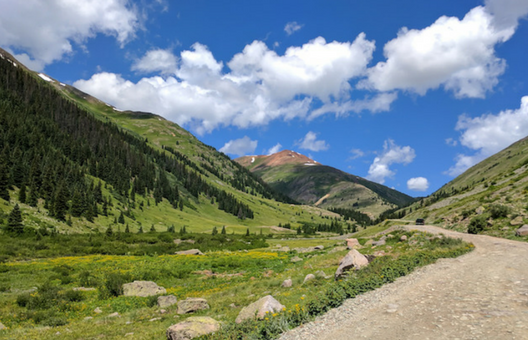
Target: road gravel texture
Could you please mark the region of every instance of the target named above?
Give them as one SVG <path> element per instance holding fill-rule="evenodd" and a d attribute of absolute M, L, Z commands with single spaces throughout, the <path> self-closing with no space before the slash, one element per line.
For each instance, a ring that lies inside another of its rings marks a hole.
<path fill-rule="evenodd" d="M 292 330 L 282 335 L 281 340 L 301 340 L 316 339 L 320 340 L 373 339 L 528 339 L 528 243 L 479 235 L 464 234 L 432 226 L 405 226 L 410 230 L 418 230 L 462 239 L 475 244 L 475 251 L 454 259 L 442 259 L 431 265 L 417 269 L 412 273 L 380 288 L 346 301 L 341 307 L 334 309 L 319 317 L 314 321 Z"/>

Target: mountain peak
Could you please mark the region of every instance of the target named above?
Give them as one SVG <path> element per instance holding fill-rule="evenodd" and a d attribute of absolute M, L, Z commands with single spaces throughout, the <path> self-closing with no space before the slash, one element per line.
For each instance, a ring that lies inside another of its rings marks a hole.
<path fill-rule="evenodd" d="M 246 156 L 238 158 L 235 161 L 246 167 L 264 168 L 278 166 L 288 164 L 303 164 L 309 166 L 320 165 L 318 162 L 310 158 L 295 151 L 289 150 L 282 150 L 282 151 L 269 155 L 264 155 Z"/>

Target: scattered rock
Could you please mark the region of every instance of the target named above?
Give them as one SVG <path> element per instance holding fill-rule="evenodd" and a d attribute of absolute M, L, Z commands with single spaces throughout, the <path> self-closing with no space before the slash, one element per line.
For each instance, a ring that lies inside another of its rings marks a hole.
<path fill-rule="evenodd" d="M 319 246 L 314 247 L 298 248 L 294 248 L 293 250 L 298 252 L 296 253 L 306 253 L 313 252 L 315 251 L 324 249 L 324 246 L 319 245 Z"/>
<path fill-rule="evenodd" d="M 173 305 L 177 303 L 177 298 L 173 295 L 169 295 L 165 296 L 159 296 L 157 300 L 157 304 L 159 308 L 165 308 Z"/>
<path fill-rule="evenodd" d="M 159 312 L 161 314 L 165 314 L 167 311 L 164 309 L 160 309 Z"/>
<path fill-rule="evenodd" d="M 303 284 L 307 282 L 315 279 L 316 278 L 314 274 L 307 274 L 304 279 Z"/>
<path fill-rule="evenodd" d="M 342 251 L 347 250 L 347 247 L 343 246 L 339 246 L 335 247 L 329 251 L 329 254 L 337 252 L 341 252 Z"/>
<path fill-rule="evenodd" d="M 339 278 L 347 271 L 353 268 L 357 270 L 365 266 L 369 263 L 367 258 L 362 254 L 357 251 L 358 250 L 353 249 L 340 261 L 339 266 L 335 273 L 335 279 Z"/>
<path fill-rule="evenodd" d="M 393 234 L 389 234 L 388 233 L 387 238 L 394 238 L 394 235 Z"/>
<path fill-rule="evenodd" d="M 89 316 L 84 318 L 85 321 L 91 320 L 94 318 Z"/>
<path fill-rule="evenodd" d="M 76 291 L 93 291 L 97 289 L 95 288 L 91 288 L 79 287 L 75 287 L 71 290 Z"/>
<path fill-rule="evenodd" d="M 346 239 L 347 248 L 350 249 L 356 249 L 362 246 L 360 245 L 359 241 L 355 238 L 352 238 L 350 239 Z"/>
<path fill-rule="evenodd" d="M 98 308 L 95 308 L 93 312 L 98 314 L 102 313 L 102 309 L 101 311 L 100 307 L 96 307 Z"/>
<path fill-rule="evenodd" d="M 155 317 L 157 318 L 153 318 L 148 321 L 151 322 L 158 321 L 162 319 L 161 317 Z"/>
<path fill-rule="evenodd" d="M 167 330 L 166 335 L 168 340 L 189 340 L 203 335 L 212 333 L 218 331 L 220 328 L 220 323 L 217 321 L 209 317 L 189 317 L 184 321 L 171 326 Z"/>
<path fill-rule="evenodd" d="M 484 207 L 481 206 L 477 208 L 476 209 L 475 211 L 477 215 L 481 215 L 483 214 L 485 210 Z"/>
<path fill-rule="evenodd" d="M 266 316 L 266 312 L 271 313 L 279 312 L 285 307 L 272 296 L 268 295 L 255 302 L 243 308 L 240 312 L 236 319 L 236 323 L 240 323 L 247 319 L 251 319 L 256 316 L 257 318 L 262 319 Z"/>
<path fill-rule="evenodd" d="M 192 249 L 188 250 L 180 251 L 175 252 L 176 255 L 203 255 L 203 254 L 200 250 L 196 249 Z"/>
<path fill-rule="evenodd" d="M 174 244 L 179 245 L 183 242 L 182 241 L 181 239 L 175 239 L 173 240 Z"/>
<path fill-rule="evenodd" d="M 183 314 L 190 313 L 200 310 L 208 309 L 210 308 L 206 299 L 200 298 L 188 298 L 185 300 L 178 301 L 178 309 L 177 313 L 179 314 Z"/>
<path fill-rule="evenodd" d="M 407 241 L 407 236 L 406 235 L 402 235 L 400 238 L 400 241 L 404 242 L 402 241 Z"/>
<path fill-rule="evenodd" d="M 319 270 L 315 272 L 315 276 L 321 278 L 326 278 L 327 276 L 325 272 L 321 270 Z"/>
<path fill-rule="evenodd" d="M 317 245 L 319 246 L 315 246 L 314 249 L 315 250 L 324 250 L 324 246 L 322 245 Z"/>
<path fill-rule="evenodd" d="M 386 244 L 386 243 L 385 239 L 379 239 L 381 240 L 372 242 L 372 245 L 375 246 L 381 246 Z"/>
<path fill-rule="evenodd" d="M 4 330 L 8 328 L 0 322 L 0 330 Z"/>
<path fill-rule="evenodd" d="M 515 234 L 517 235 L 515 236 L 524 236 L 528 235 L 528 225 L 523 225 L 521 228 L 517 229 Z"/>
<path fill-rule="evenodd" d="M 237 306 L 233 303 L 232 303 L 228 306 L 232 308 L 237 308 Z"/>
<path fill-rule="evenodd" d="M 275 251 L 284 252 L 289 252 L 290 250 L 291 249 L 287 246 L 283 246 L 285 247 L 281 247 L 275 250 Z"/>
<path fill-rule="evenodd" d="M 294 257 L 290 260 L 292 263 L 295 263 L 300 261 L 303 261 L 303 259 L 297 256 L 296 256 Z"/>
<path fill-rule="evenodd" d="M 119 317 L 121 317 L 119 313 L 118 312 L 115 312 L 110 314 L 106 317 L 112 318 Z"/>
<path fill-rule="evenodd" d="M 523 220 L 523 216 L 517 216 L 516 218 L 510 221 L 510 223 L 512 226 L 523 225 L 524 221 Z"/>
<path fill-rule="evenodd" d="M 381 251 L 377 251 L 373 253 L 374 257 L 378 257 L 385 256 L 386 254 L 382 249 Z M 371 262 L 370 260 L 369 262 Z"/>
<path fill-rule="evenodd" d="M 123 287 L 123 296 L 132 296 L 145 297 L 157 295 L 162 294 L 166 294 L 166 289 L 157 285 L 155 282 L 149 281 L 133 281 L 135 282 L 124 284 Z"/>
<path fill-rule="evenodd" d="M 374 240 L 370 239 L 366 241 L 364 245 L 367 246 L 371 246 L 373 242 L 373 241 Z"/>
<path fill-rule="evenodd" d="M 292 281 L 291 279 L 287 279 L 286 281 L 285 279 L 281 285 L 281 287 L 287 288 L 292 287 Z"/>

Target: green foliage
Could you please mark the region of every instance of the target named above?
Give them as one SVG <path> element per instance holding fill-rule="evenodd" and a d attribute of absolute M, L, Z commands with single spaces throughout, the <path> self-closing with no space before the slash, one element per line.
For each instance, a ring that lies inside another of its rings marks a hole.
<path fill-rule="evenodd" d="M 7 226 L 5 230 L 9 233 L 11 234 L 18 235 L 22 234 L 24 231 L 23 220 L 20 208 L 18 204 L 17 203 L 9 215 L 8 220 Z"/>
<path fill-rule="evenodd" d="M 482 231 L 484 230 L 487 225 L 486 217 L 484 215 L 480 215 L 473 218 L 470 222 L 468 226 L 468 233 L 473 234 L 477 234 Z"/>
<path fill-rule="evenodd" d="M 510 209 L 508 206 L 497 204 L 489 206 L 489 210 L 490 216 L 494 219 L 502 218 L 503 217 L 508 217 L 506 216 L 510 213 Z"/>
<path fill-rule="evenodd" d="M 99 288 L 100 298 L 105 299 L 113 296 L 115 297 L 119 296 L 123 294 L 123 285 L 131 280 L 130 276 L 122 274 L 116 273 L 110 273 L 106 275 L 103 285 Z"/>

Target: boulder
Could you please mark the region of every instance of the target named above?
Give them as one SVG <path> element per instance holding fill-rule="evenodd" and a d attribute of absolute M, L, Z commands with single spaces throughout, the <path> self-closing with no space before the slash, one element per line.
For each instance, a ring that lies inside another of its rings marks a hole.
<path fill-rule="evenodd" d="M 275 250 L 275 251 L 282 252 L 289 252 L 290 250 L 291 249 L 287 246 L 283 246 L 285 247 L 281 247 Z"/>
<path fill-rule="evenodd" d="M 481 215 L 483 214 L 485 210 L 484 207 L 481 206 L 477 208 L 476 209 L 475 211 L 477 215 Z"/>
<path fill-rule="evenodd" d="M 292 287 L 292 281 L 291 279 L 287 279 L 286 281 L 285 279 L 281 285 L 281 287 L 287 288 Z"/>
<path fill-rule="evenodd" d="M 381 240 L 372 242 L 372 246 L 381 246 L 386 244 L 386 243 L 385 239 L 379 239 Z"/>
<path fill-rule="evenodd" d="M 307 282 L 315 279 L 316 278 L 314 274 L 307 274 L 304 279 L 303 284 Z"/>
<path fill-rule="evenodd" d="M 517 216 L 516 218 L 510 221 L 510 223 L 512 226 L 523 225 L 524 221 L 523 220 L 523 216 Z"/>
<path fill-rule="evenodd" d="M 353 249 L 340 261 L 339 266 L 335 273 L 335 279 L 339 278 L 347 271 L 351 269 L 357 270 L 363 267 L 368 265 L 368 259 L 362 254 L 357 251 L 358 250 Z"/>
<path fill-rule="evenodd" d="M 119 317 L 121 317 L 119 313 L 118 312 L 115 312 L 110 314 L 106 317 L 112 318 Z"/>
<path fill-rule="evenodd" d="M 259 319 L 263 319 L 268 311 L 268 313 L 273 313 L 282 311 L 286 307 L 270 295 L 268 295 L 255 302 L 243 308 L 240 312 L 236 319 L 236 323 L 240 323 L 245 320 L 254 318 L 255 316 Z"/>
<path fill-rule="evenodd" d="M 325 272 L 321 270 L 319 270 L 315 272 L 315 276 L 321 278 L 325 278 L 327 277 Z"/>
<path fill-rule="evenodd" d="M 157 285 L 155 282 L 149 281 L 133 281 L 135 282 L 124 284 L 123 287 L 123 296 L 132 296 L 145 297 L 163 294 L 166 294 L 166 289 Z"/>
<path fill-rule="evenodd" d="M 182 314 L 191 313 L 200 310 L 208 309 L 210 308 L 206 299 L 200 298 L 187 298 L 186 300 L 182 300 L 177 302 L 178 306 L 178 310 L 177 312 L 178 314 Z"/>
<path fill-rule="evenodd" d="M 169 295 L 165 296 L 159 296 L 157 300 L 157 304 L 159 308 L 165 308 L 173 305 L 177 303 L 177 298 L 173 295 Z"/>
<path fill-rule="evenodd" d="M 371 246 L 373 244 L 373 240 L 371 239 L 370 239 L 366 241 L 364 245 L 367 246 Z"/>
<path fill-rule="evenodd" d="M 75 287 L 71 289 L 74 291 L 95 291 L 96 289 L 97 288 L 93 288 L 79 287 Z"/>
<path fill-rule="evenodd" d="M 189 249 L 191 250 L 179 251 L 175 252 L 176 255 L 203 255 L 203 254 L 200 250 L 196 249 Z"/>
<path fill-rule="evenodd" d="M 303 259 L 297 256 L 296 256 L 294 257 L 290 260 L 292 263 L 295 263 L 300 261 L 303 261 Z"/>
<path fill-rule="evenodd" d="M 402 235 L 400 238 L 400 241 L 407 241 L 407 236 L 406 235 Z"/>
<path fill-rule="evenodd" d="M 319 246 L 315 246 L 314 249 L 315 250 L 324 250 L 324 246 L 322 245 L 317 245 Z"/>
<path fill-rule="evenodd" d="M 203 316 L 205 317 L 189 317 L 184 321 L 171 326 L 167 330 L 166 335 L 168 340 L 189 340 L 197 337 L 215 332 L 220 329 L 220 323 L 212 318 Z"/>
<path fill-rule="evenodd" d="M 359 242 L 356 238 L 352 238 L 350 239 L 346 239 L 347 248 L 350 249 L 355 249 L 361 247 L 360 243 Z"/>
<path fill-rule="evenodd" d="M 515 236 L 527 236 L 528 234 L 528 225 L 523 225 L 521 228 L 517 229 L 515 234 L 517 235 Z"/>
<path fill-rule="evenodd" d="M 102 311 L 100 307 L 96 307 L 98 308 L 95 308 L 93 312 L 97 314 L 103 313 L 102 312 Z"/>

